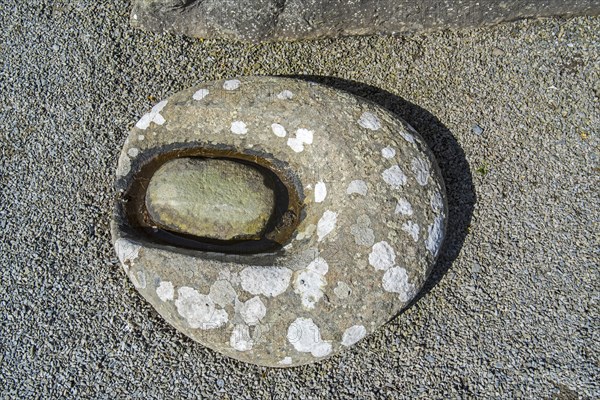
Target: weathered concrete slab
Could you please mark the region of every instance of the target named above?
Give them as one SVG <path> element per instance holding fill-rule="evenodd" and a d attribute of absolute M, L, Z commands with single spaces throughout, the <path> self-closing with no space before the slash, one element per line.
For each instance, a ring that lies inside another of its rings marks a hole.
<path fill-rule="evenodd" d="M 491 25 L 516 19 L 559 15 L 570 16 L 600 14 L 600 0 L 466 0 L 365 0 L 361 1 L 347 0 L 135 0 L 131 20 L 133 26 L 153 31 L 164 31 L 202 38 L 222 38 L 249 41 L 296 40 L 351 35 L 389 34 L 393 33 Z"/>

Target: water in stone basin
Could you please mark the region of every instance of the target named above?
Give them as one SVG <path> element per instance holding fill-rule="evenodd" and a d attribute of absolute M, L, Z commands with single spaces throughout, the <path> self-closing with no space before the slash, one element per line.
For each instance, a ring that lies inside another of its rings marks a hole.
<path fill-rule="evenodd" d="M 145 201 L 149 216 L 159 226 L 170 231 L 205 238 L 221 240 L 258 240 L 264 232 L 268 222 L 273 213 L 275 206 L 274 182 L 251 165 L 230 160 L 203 158 L 177 158 L 164 163 L 151 178 L 146 192 Z"/>

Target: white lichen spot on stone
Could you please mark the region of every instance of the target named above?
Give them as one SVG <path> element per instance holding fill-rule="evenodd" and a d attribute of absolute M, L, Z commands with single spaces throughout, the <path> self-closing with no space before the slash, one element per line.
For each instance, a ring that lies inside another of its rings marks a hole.
<path fill-rule="evenodd" d="M 165 302 L 168 301 L 172 301 L 174 298 L 174 287 L 172 283 L 173 282 L 165 281 L 161 281 L 159 285 L 156 290 L 157 295 L 161 301 Z"/>
<path fill-rule="evenodd" d="M 312 144 L 314 135 L 313 131 L 306 129 L 301 128 L 296 131 L 296 137 L 304 143 L 307 144 Z"/>
<path fill-rule="evenodd" d="M 250 336 L 249 327 L 243 324 L 237 324 L 234 328 L 230 337 L 230 346 L 238 351 L 248 351 L 252 349 L 254 343 Z"/>
<path fill-rule="evenodd" d="M 363 112 L 363 113 L 360 118 L 359 117 L 358 123 L 361 127 L 372 130 L 379 130 L 381 127 L 381 123 L 378 117 L 375 115 L 369 112 Z"/>
<path fill-rule="evenodd" d="M 415 140 L 413 135 L 407 132 L 403 131 L 400 132 L 400 133 L 403 138 L 408 142 L 411 143 L 415 143 Z"/>
<path fill-rule="evenodd" d="M 284 90 L 278 94 L 277 97 L 277 98 L 281 100 L 286 100 L 291 99 L 295 96 L 294 95 L 291 91 L 287 90 Z"/>
<path fill-rule="evenodd" d="M 252 294 L 257 295 L 261 294 L 268 297 L 274 297 L 285 292 L 289 286 L 292 275 L 292 271 L 290 269 L 283 267 L 266 267 L 250 266 L 242 270 L 240 274 L 242 288 L 246 291 Z"/>
<path fill-rule="evenodd" d="M 374 244 L 371 252 L 369 255 L 369 264 L 378 270 L 387 270 L 395 265 L 396 254 L 393 248 L 385 241 L 381 241 Z"/>
<path fill-rule="evenodd" d="M 290 344 L 299 352 L 311 353 L 315 357 L 324 357 L 331 353 L 332 349 L 331 343 L 328 341 L 323 341 L 318 327 L 311 318 L 307 318 L 299 317 L 288 327 L 287 338 Z"/>
<path fill-rule="evenodd" d="M 240 311 L 240 314 L 247 325 L 252 326 L 258 324 L 266 314 L 266 307 L 259 297 L 255 296 L 242 304 Z"/>
<path fill-rule="evenodd" d="M 246 134 L 248 131 L 247 127 L 245 123 L 241 121 L 233 121 L 231 125 L 231 132 L 238 135 Z"/>
<path fill-rule="evenodd" d="M 325 184 L 323 181 L 319 181 L 315 186 L 314 196 L 315 200 L 315 203 L 320 203 L 324 201 L 327 195 L 327 189 Z"/>
<path fill-rule="evenodd" d="M 352 345 L 356 343 L 362 339 L 366 336 L 366 328 L 362 325 L 354 325 L 344 331 L 342 338 L 341 344 L 347 347 Z"/>
<path fill-rule="evenodd" d="M 414 158 L 412 161 L 412 170 L 418 183 L 422 186 L 425 186 L 428 182 L 430 174 L 430 167 L 428 162 L 420 158 Z"/>
<path fill-rule="evenodd" d="M 287 144 L 293 151 L 298 153 L 304 151 L 304 144 L 312 144 L 313 140 L 313 131 L 301 128 L 296 131 L 296 138 L 288 138 Z"/>
<path fill-rule="evenodd" d="M 125 238 L 120 238 L 116 240 L 114 245 L 117 256 L 122 266 L 127 273 L 130 266 L 133 265 L 134 260 L 138 258 L 141 247 L 142 246 L 137 243 L 129 240 Z"/>
<path fill-rule="evenodd" d="M 213 301 L 210 296 L 201 294 L 196 290 L 190 287 L 182 287 L 178 289 L 178 299 L 174 302 L 178 312 L 187 322 L 191 328 L 195 329 L 199 328 L 205 330 L 217 328 L 225 324 L 228 320 L 228 316 L 225 310 L 217 310 Z"/>
<path fill-rule="evenodd" d="M 209 90 L 204 88 L 202 88 L 195 92 L 192 97 L 193 97 L 194 100 L 199 101 L 206 97 L 209 93 Z"/>
<path fill-rule="evenodd" d="M 212 300 L 217 304 L 223 308 L 233 303 L 237 297 L 237 295 L 234 289 L 229 280 L 220 279 L 214 282 L 211 286 L 209 291 L 209 295 Z"/>
<path fill-rule="evenodd" d="M 152 122 L 162 126 L 165 122 L 165 120 L 160 113 L 165 106 L 166 106 L 168 102 L 167 100 L 163 100 L 155 105 L 150 112 L 142 116 L 142 118 L 136 123 L 136 127 L 143 130 L 147 129 Z"/>
<path fill-rule="evenodd" d="M 401 169 L 399 165 L 395 165 L 383 171 L 382 176 L 384 181 L 395 189 L 399 189 L 407 183 L 407 178 Z"/>
<path fill-rule="evenodd" d="M 408 216 L 413 215 L 413 210 L 411 205 L 409 201 L 403 198 L 401 198 L 397 203 L 395 210 L 395 214 L 400 214 Z"/>
<path fill-rule="evenodd" d="M 358 194 L 364 196 L 366 195 L 368 190 L 366 182 L 362 180 L 353 180 L 349 185 L 346 191 L 348 195 L 354 194 Z"/>
<path fill-rule="evenodd" d="M 118 176 L 125 176 L 130 172 L 131 168 L 131 161 L 128 155 L 124 152 L 122 152 L 119 158 L 118 165 L 116 172 L 117 177 Z"/>
<path fill-rule="evenodd" d="M 241 83 L 240 80 L 236 79 L 232 79 L 230 80 L 226 80 L 223 84 L 223 89 L 229 91 L 236 90 L 240 87 Z"/>
<path fill-rule="evenodd" d="M 415 242 L 417 242 L 419 238 L 419 234 L 420 228 L 418 224 L 412 221 L 408 221 L 402 225 L 402 230 L 407 233 L 412 237 Z"/>
<path fill-rule="evenodd" d="M 439 192 L 436 192 L 432 195 L 431 200 L 431 207 L 433 211 L 437 214 L 441 213 L 442 212 L 444 208 L 444 204 L 442 196 Z"/>
<path fill-rule="evenodd" d="M 327 210 L 319 220 L 317 225 L 317 229 L 318 241 L 322 241 L 325 237 L 331 233 L 335 227 L 337 219 L 337 213 L 332 211 Z"/>
<path fill-rule="evenodd" d="M 415 294 L 415 286 L 409 282 L 407 271 L 401 267 L 395 267 L 386 271 L 382 280 L 382 284 L 385 291 L 399 294 L 400 301 L 407 302 L 411 300 Z"/>
<path fill-rule="evenodd" d="M 394 157 L 396 153 L 396 150 L 392 147 L 389 146 L 384 148 L 381 151 L 381 153 L 384 158 L 389 159 Z"/>
<path fill-rule="evenodd" d="M 138 135 L 138 141 L 143 141 L 145 140 L 145 136 L 143 135 Z"/>
<path fill-rule="evenodd" d="M 288 356 L 286 357 L 285 357 L 281 360 L 278 363 L 278 364 L 283 365 L 291 365 L 292 363 L 292 358 Z"/>
<path fill-rule="evenodd" d="M 285 129 L 282 125 L 277 123 L 273 123 L 271 126 L 272 131 L 276 136 L 284 138 L 282 137 L 284 137 L 288 134 L 287 133 Z"/>
<path fill-rule="evenodd" d="M 335 289 L 334 287 L 334 294 L 340 299 L 345 299 L 349 297 L 352 291 L 350 287 L 344 282 L 337 282 L 337 285 Z"/>
<path fill-rule="evenodd" d="M 318 257 L 305 268 L 296 272 L 294 282 L 294 291 L 301 296 L 302 305 L 308 309 L 314 309 L 316 304 L 323 296 L 323 290 L 327 283 L 324 275 L 328 272 L 328 264 L 323 258 Z"/>
<path fill-rule="evenodd" d="M 425 241 L 425 245 L 428 251 L 436 258 L 442 243 L 444 234 L 443 233 L 443 216 L 436 216 L 433 223 L 428 228 L 428 236 Z"/>
<path fill-rule="evenodd" d="M 139 155 L 140 150 L 137 148 L 130 148 L 127 152 L 128 156 L 132 158 L 138 157 L 136 156 Z"/>

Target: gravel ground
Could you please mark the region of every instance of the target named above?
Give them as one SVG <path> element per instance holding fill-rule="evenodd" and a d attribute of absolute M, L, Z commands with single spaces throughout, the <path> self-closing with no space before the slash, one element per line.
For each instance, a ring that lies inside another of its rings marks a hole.
<path fill-rule="evenodd" d="M 0 318 L 0 393 L 3 398 L 344 398 L 599 398 L 599 236 L 600 18 L 586 18 L 515 22 L 495 28 L 402 37 L 370 37 L 287 44 L 248 45 L 218 41 L 205 41 L 133 31 L 128 25 L 128 1 L 28 1 L 4 0 L 0 6 L 1 36 L 0 123 L 1 141 L 0 194 Z M 448 189 L 451 225 L 448 239 L 429 286 L 417 303 L 355 348 L 320 364 L 287 370 L 266 369 L 236 362 L 198 345 L 172 329 L 139 296 L 118 265 L 109 238 L 113 177 L 119 150 L 130 127 L 156 101 L 195 83 L 233 75 L 314 75 L 313 79 L 371 98 L 398 113 L 421 131 L 439 159 Z"/>

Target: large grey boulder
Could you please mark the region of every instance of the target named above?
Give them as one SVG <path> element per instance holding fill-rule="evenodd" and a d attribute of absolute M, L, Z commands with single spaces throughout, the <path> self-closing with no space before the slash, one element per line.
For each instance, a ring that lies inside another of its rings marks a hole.
<path fill-rule="evenodd" d="M 286 78 L 250 77 L 205 83 L 180 92 L 156 105 L 138 121 L 125 143 L 118 163 L 116 184 L 119 194 L 112 223 L 113 244 L 126 273 L 141 295 L 175 328 L 206 346 L 243 361 L 275 367 L 295 366 L 320 360 L 350 347 L 391 319 L 412 301 L 424 284 L 439 253 L 444 238 L 447 215 L 444 185 L 435 161 L 424 140 L 411 127 L 381 107 L 350 94 L 311 83 Z M 260 220 L 272 209 L 267 226 L 245 223 Z M 238 240 L 247 234 L 261 236 Z"/>
<path fill-rule="evenodd" d="M 135 0 L 131 20 L 133 26 L 157 32 L 164 31 L 202 38 L 223 38 L 247 41 L 292 40 L 350 35 L 387 34 L 401 32 L 480 26 L 496 24 L 500 22 L 524 18 L 559 15 L 570 16 L 600 13 L 600 0 L 395 0 L 168 0 Z"/>

